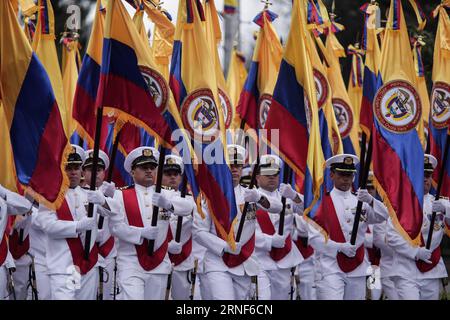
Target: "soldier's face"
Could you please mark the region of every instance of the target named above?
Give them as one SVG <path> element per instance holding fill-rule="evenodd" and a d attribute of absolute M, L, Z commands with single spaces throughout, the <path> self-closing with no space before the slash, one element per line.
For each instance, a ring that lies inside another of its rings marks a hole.
<path fill-rule="evenodd" d="M 69 184 L 70 188 L 74 188 L 78 186 L 80 184 L 82 171 L 81 169 L 81 165 L 75 164 L 69 164 L 65 167 L 65 171 L 67 175 L 69 180 Z"/>
<path fill-rule="evenodd" d="M 367 189 L 370 195 L 372 195 L 374 198 L 376 195 L 376 190 L 372 185 L 371 187 L 367 187 Z"/>
<path fill-rule="evenodd" d="M 230 166 L 232 175 L 233 183 L 234 187 L 236 187 L 239 183 L 242 173 L 243 165 L 235 164 L 231 164 Z"/>
<path fill-rule="evenodd" d="M 182 176 L 179 171 L 175 170 L 167 170 L 163 172 L 162 185 L 169 187 L 173 189 L 178 190 L 182 179 Z"/>
<path fill-rule="evenodd" d="M 270 192 L 271 192 L 275 191 L 278 187 L 279 183 L 279 174 L 274 174 L 276 175 L 258 175 L 257 178 L 258 186 Z"/>
<path fill-rule="evenodd" d="M 131 171 L 131 176 L 132 176 L 135 183 L 141 185 L 145 187 L 149 187 L 156 183 L 156 178 L 157 166 L 153 164 L 149 163 L 137 166 Z"/>
<path fill-rule="evenodd" d="M 430 192 L 432 184 L 432 174 L 430 173 L 425 172 L 424 175 L 424 194 L 428 194 Z"/>
<path fill-rule="evenodd" d="M 330 176 L 334 184 L 334 187 L 342 191 L 347 191 L 351 189 L 353 180 L 354 174 L 350 173 L 343 173 L 336 171 L 335 172 L 331 171 Z"/>
<path fill-rule="evenodd" d="M 100 187 L 102 184 L 104 180 L 105 176 L 105 172 L 104 168 L 100 167 L 99 167 L 97 171 L 96 180 L 96 187 Z M 88 167 L 83 170 L 84 184 L 88 186 L 90 186 L 92 174 L 92 167 Z"/>

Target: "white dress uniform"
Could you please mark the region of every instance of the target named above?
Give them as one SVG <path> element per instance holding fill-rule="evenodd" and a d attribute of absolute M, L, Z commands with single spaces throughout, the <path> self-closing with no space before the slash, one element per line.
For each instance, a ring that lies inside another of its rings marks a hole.
<path fill-rule="evenodd" d="M 34 258 L 34 264 L 36 281 L 36 285 L 38 293 L 38 300 L 51 300 L 51 292 L 50 277 L 48 273 L 46 258 L 46 250 L 48 238 L 45 232 L 43 226 L 39 223 L 43 222 L 37 219 L 38 215 L 38 208 L 34 207 L 32 209 L 31 225 L 29 233 L 30 241 L 30 253 Z"/>
<path fill-rule="evenodd" d="M 197 266 L 195 283 L 194 294 L 193 300 L 211 300 L 212 298 L 211 291 L 211 287 L 208 282 L 207 276 L 206 276 L 204 264 L 204 260 L 207 250 L 205 247 L 198 243 L 193 234 L 193 245 L 192 254 L 194 257 L 194 265 L 197 260 Z M 197 211 L 195 208 L 194 216 L 195 218 L 195 212 Z"/>
<path fill-rule="evenodd" d="M 31 225 L 31 215 L 27 214 L 20 222 L 16 221 L 9 235 L 9 249 L 14 260 L 16 269 L 13 275 L 16 297 L 17 300 L 26 300 L 28 295 L 27 288 L 29 281 L 29 271 L 32 261 L 32 259 L 28 252 L 30 248 L 30 242 L 29 233 Z M 22 242 L 19 241 L 20 237 L 22 231 Z"/>
<path fill-rule="evenodd" d="M 296 229 L 294 233 L 293 240 L 297 245 L 301 254 L 304 259 L 298 266 L 299 283 L 298 287 L 299 293 L 301 300 L 316 300 L 315 271 L 315 260 L 314 251 L 309 242 L 306 247 L 301 242 L 303 237 L 308 242 L 308 227 L 307 222 L 303 216 L 301 211 L 300 213 L 295 215 L 295 223 Z"/>
<path fill-rule="evenodd" d="M 256 256 L 260 262 L 261 268 L 258 277 L 259 298 L 262 300 L 289 300 L 291 293 L 291 270 L 302 262 L 303 258 L 297 247 L 293 242 L 292 237 L 294 229 L 294 219 L 293 204 L 292 200 L 288 199 L 286 201 L 284 228 L 283 235 L 288 235 L 285 246 L 280 250 L 272 248 L 272 241 L 273 235 L 263 232 L 264 227 L 261 224 L 259 213 L 257 213 L 256 238 L 256 246 L 255 250 Z M 269 212 L 270 223 L 277 234 L 278 232 L 280 216 L 280 210 L 275 213 Z M 278 190 L 272 192 L 259 188 L 258 190 L 269 199 L 275 199 L 281 204 L 281 196 Z M 270 253 L 275 250 L 279 251 L 283 250 L 287 252 L 281 259 L 274 260 Z"/>
<path fill-rule="evenodd" d="M 29 212 L 31 208 L 31 203 L 23 197 L 0 186 L 2 194 L 4 192 L 4 197 L 0 195 L 0 300 L 6 299 L 8 295 L 7 285 L 8 273 L 8 268 L 14 267 L 14 262 L 9 252 L 5 233 L 8 221 L 8 215 L 20 215 Z"/>
<path fill-rule="evenodd" d="M 380 250 L 376 246 L 373 241 L 374 236 L 373 233 L 373 229 L 374 225 L 368 225 L 368 230 L 365 234 L 365 242 L 364 240 L 365 253 L 369 260 L 370 266 L 367 271 L 368 280 L 368 290 L 370 290 L 370 300 L 380 300 L 382 293 L 380 275 L 379 258 Z M 374 260 L 373 262 L 371 259 L 371 255 Z"/>
<path fill-rule="evenodd" d="M 115 240 L 109 229 L 109 217 L 104 217 L 102 228 L 98 230 L 97 238 L 97 242 L 99 254 L 98 263 L 99 261 L 99 273 L 102 272 L 103 280 L 102 278 L 103 293 L 102 300 L 112 300 L 114 296 L 114 279 L 115 259 L 117 255 L 117 250 L 115 244 Z M 98 188 L 103 193 L 105 197 L 113 197 L 115 191 L 115 187 L 113 183 L 102 182 L 104 183 Z M 109 167 L 110 163 L 108 155 L 104 151 L 100 150 L 99 151 L 98 165 L 103 167 L 106 172 Z M 90 149 L 85 152 L 86 158 L 82 167 L 84 171 L 88 167 L 92 167 L 94 150 Z M 87 185 L 86 189 L 90 189 Z M 100 214 L 97 218 L 100 219 Z"/>
<path fill-rule="evenodd" d="M 169 247 L 169 256 L 173 266 L 171 295 L 173 300 L 189 300 L 191 293 L 191 271 L 194 267 L 194 255 L 192 254 L 193 238 L 192 232 L 193 228 L 193 214 L 181 218 L 182 219 L 180 239 L 180 243 L 182 246 L 182 252 L 177 254 L 171 252 Z M 170 228 L 173 239 L 170 241 L 175 241 L 177 225 L 178 223 L 178 216 L 172 215 L 170 218 Z M 185 197 L 191 201 L 192 201 L 192 207 L 195 208 L 195 202 L 191 196 Z M 180 195 L 180 191 L 171 190 L 170 192 Z"/>
<path fill-rule="evenodd" d="M 394 253 L 391 247 L 387 243 L 386 237 L 387 227 L 387 221 L 377 224 L 373 224 L 373 244 L 380 249 L 381 253 L 380 264 L 380 273 L 382 290 L 384 295 L 387 300 L 398 300 L 397 292 L 392 278 L 394 274 L 396 266 L 394 263 Z"/>
<path fill-rule="evenodd" d="M 436 217 L 430 250 L 435 252 L 432 256 L 431 260 L 435 263 L 429 266 L 431 270 L 424 272 L 419 269 L 416 263 L 416 258 L 419 248 L 414 247 L 399 234 L 394 227 L 392 221 L 389 221 L 388 226 L 387 240 L 388 244 L 394 251 L 394 258 L 393 264 L 396 266 L 393 271 L 393 278 L 398 294 L 399 299 L 404 300 L 438 300 L 439 294 L 440 279 L 447 277 L 447 272 L 440 253 L 439 248 L 444 232 L 444 216 L 439 213 Z M 427 239 L 430 225 L 430 217 L 432 213 L 432 203 L 435 197 L 427 193 L 424 197 L 423 208 L 424 214 L 422 227 L 421 231 L 424 243 Z M 444 200 L 446 205 L 450 214 L 450 204 Z M 428 264 L 421 262 L 425 266 Z"/>
<path fill-rule="evenodd" d="M 337 258 L 339 246 L 340 244 L 330 239 L 325 239 L 324 235 L 314 227 L 310 227 L 310 241 L 316 253 L 316 257 L 319 265 L 318 269 L 317 294 L 318 299 L 333 300 L 365 300 L 366 274 L 370 265 L 365 254 L 362 262 L 356 268 L 349 272 L 344 272 L 339 265 Z M 357 197 L 349 191 L 346 192 L 333 188 L 330 194 L 336 213 L 339 222 L 339 226 L 346 241 L 349 244 L 351 236 L 357 204 Z M 360 221 L 355 244 L 357 249 L 364 245 L 365 235 L 368 224 L 378 223 L 387 219 L 387 210 L 383 204 L 379 201 L 374 199 L 373 208 L 364 202 L 363 207 L 364 217 Z"/>
<path fill-rule="evenodd" d="M 211 299 L 216 300 L 242 300 L 249 299 L 251 284 L 251 276 L 256 276 L 258 273 L 258 261 L 253 252 L 243 262 L 237 263 L 233 267 L 226 264 L 223 258 L 223 254 L 228 245 L 227 242 L 218 236 L 214 222 L 208 211 L 206 204 L 201 207 L 205 216 L 203 219 L 197 211 L 194 217 L 194 240 L 207 249 L 204 260 L 204 268 L 210 288 Z M 255 234 L 255 212 L 249 211 L 247 213 L 240 241 L 243 247 L 247 244 L 252 247 L 252 238 Z M 234 188 L 237 207 L 237 216 L 234 223 L 234 233 L 236 235 L 242 215 L 240 206 L 244 204 L 243 193 L 243 187 L 239 185 Z"/>
<path fill-rule="evenodd" d="M 155 191 L 155 186 L 146 187 L 136 184 L 134 190 L 136 195 L 143 227 L 138 227 L 130 225 L 124 203 L 124 198 L 123 194 L 129 190 L 116 191 L 114 197 L 119 205 L 118 214 L 111 217 L 110 222 L 111 233 L 118 238 L 117 251 L 117 258 L 118 276 L 121 292 L 118 297 L 122 300 L 160 300 L 164 299 L 167 282 L 167 278 L 171 270 L 171 264 L 167 250 L 167 241 L 169 226 L 170 211 L 160 210 L 157 223 L 158 231 L 154 247 L 154 258 L 157 251 L 162 254 L 161 260 L 156 266 L 148 267 L 146 271 L 138 258 L 137 247 L 145 243 L 141 233 L 144 228 L 151 225 L 151 221 L 153 213 L 152 198 Z M 161 190 L 161 193 L 171 201 L 173 205 L 175 214 L 183 215 L 187 215 L 191 213 L 192 207 L 189 200 L 181 198 L 174 193 L 166 190 Z M 157 250 L 161 248 L 162 252 Z M 149 256 L 145 254 L 148 259 Z"/>
<path fill-rule="evenodd" d="M 84 259 L 84 248 L 86 232 L 77 233 L 77 225 L 80 220 L 87 216 L 87 206 L 88 204 L 86 191 L 78 186 L 73 189 L 68 189 L 65 198 L 70 214 L 66 212 L 66 216 L 63 221 L 60 215 L 64 210 L 64 203 L 57 212 L 41 204 L 39 210 L 37 218 L 44 231 L 47 235 L 46 252 L 46 261 L 51 284 L 52 299 L 59 300 L 95 300 L 97 291 L 98 281 L 98 250 L 96 244 L 97 228 L 91 229 L 91 237 L 89 261 Z M 94 219 L 97 215 L 97 204 L 94 207 Z M 82 246 L 81 253 L 78 251 L 80 242 Z"/>

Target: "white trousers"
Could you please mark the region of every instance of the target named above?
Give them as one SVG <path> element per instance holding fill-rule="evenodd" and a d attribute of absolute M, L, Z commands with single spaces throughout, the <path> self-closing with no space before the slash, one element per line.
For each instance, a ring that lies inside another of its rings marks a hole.
<path fill-rule="evenodd" d="M 190 270 L 186 270 L 188 271 L 173 271 L 172 276 L 172 280 L 171 295 L 173 300 L 188 300 L 190 299 L 191 289 L 191 284 L 189 280 L 188 281 L 188 277 L 192 276 L 190 274 Z"/>
<path fill-rule="evenodd" d="M 51 274 L 50 277 L 52 300 L 96 300 L 98 281 L 98 267 L 94 267 L 86 274 L 79 277 L 77 275 L 69 274 Z"/>
<path fill-rule="evenodd" d="M 207 272 L 208 282 L 214 286 L 210 288 L 213 301 L 214 300 L 248 300 L 249 298 L 251 286 L 251 280 L 250 276 L 239 276 L 232 274 L 229 272 L 223 272 L 216 271 L 212 272 Z"/>
<path fill-rule="evenodd" d="M 440 279 L 421 279 L 420 281 L 419 279 L 420 293 L 420 300 L 439 300 L 440 286 Z"/>
<path fill-rule="evenodd" d="M 8 281 L 7 280 L 8 272 L 7 268 L 3 265 L 4 266 L 0 266 L 0 300 L 7 300 L 9 299 L 8 294 L 9 296 L 7 285 Z"/>
<path fill-rule="evenodd" d="M 299 265 L 297 269 L 298 271 L 299 281 L 298 288 L 301 300 L 316 300 L 315 274 L 314 269 L 314 263 L 313 259 L 309 259 Z"/>
<path fill-rule="evenodd" d="M 291 290 L 291 269 L 280 269 L 276 270 L 262 270 L 258 275 L 258 296 L 259 300 L 290 300 Z"/>
<path fill-rule="evenodd" d="M 27 287 L 29 282 L 29 271 L 31 263 L 29 264 L 16 264 L 16 270 L 13 274 L 13 278 L 15 291 L 17 300 L 25 300 L 27 299 L 28 293 Z"/>
<path fill-rule="evenodd" d="M 113 300 L 114 292 L 114 275 L 115 259 L 113 258 L 109 258 L 105 259 L 105 266 L 103 270 L 103 300 Z"/>
<path fill-rule="evenodd" d="M 358 277 L 348 277 L 344 274 L 340 273 L 336 273 L 327 275 L 317 282 L 317 296 L 318 300 L 365 300 L 366 292 L 366 276 Z"/>
<path fill-rule="evenodd" d="M 420 298 L 420 290 L 418 282 L 415 279 L 411 279 L 398 276 L 393 276 L 392 279 L 394 283 L 398 296 L 399 301 L 400 300 L 419 300 Z"/>
<path fill-rule="evenodd" d="M 392 277 L 383 277 L 382 279 L 381 277 L 382 290 L 387 300 L 399 300 L 399 299 L 395 285 L 394 280 L 393 282 Z"/>
<path fill-rule="evenodd" d="M 121 291 L 117 298 L 121 300 L 164 300 L 167 284 L 168 274 L 154 274 L 137 271 L 137 270 L 126 269 L 124 270 L 118 270 L 118 280 L 120 285 Z"/>
<path fill-rule="evenodd" d="M 194 300 L 212 300 L 211 290 L 211 286 L 209 285 L 208 278 L 206 274 L 207 273 L 197 273 L 196 277 L 196 281 L 194 291 Z"/>

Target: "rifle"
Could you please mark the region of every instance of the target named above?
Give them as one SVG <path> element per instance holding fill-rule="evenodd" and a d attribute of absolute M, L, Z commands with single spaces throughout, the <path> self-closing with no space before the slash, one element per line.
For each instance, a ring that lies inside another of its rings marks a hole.
<path fill-rule="evenodd" d="M 294 300 L 294 295 L 296 284 L 295 275 L 295 271 L 296 267 L 292 267 L 291 270 L 291 283 L 290 296 L 290 300 Z"/>
<path fill-rule="evenodd" d="M 170 274 L 168 276 L 166 288 L 165 300 L 169 300 L 171 288 L 172 280 L 173 269 L 173 265 L 172 263 L 172 268 Z"/>
<path fill-rule="evenodd" d="M 97 300 L 103 300 L 103 267 L 99 267 L 99 285 L 97 295 Z"/>
<path fill-rule="evenodd" d="M 259 300 L 258 291 L 258 282 L 257 275 L 255 276 L 251 276 L 251 283 L 255 285 L 255 291 L 253 297 L 250 299 L 255 300 Z"/>
<path fill-rule="evenodd" d="M 29 280 L 31 285 L 32 295 L 32 300 L 39 300 L 38 295 L 37 285 L 36 280 L 35 265 L 34 260 L 34 256 L 28 253 L 27 253 L 31 258 L 31 263 L 29 271 Z"/>
<path fill-rule="evenodd" d="M 15 268 L 13 267 L 9 268 L 7 268 L 8 272 L 7 287 L 8 285 L 9 296 L 13 295 L 13 300 L 17 300 L 14 283 L 13 276 L 14 271 L 15 273 Z"/>

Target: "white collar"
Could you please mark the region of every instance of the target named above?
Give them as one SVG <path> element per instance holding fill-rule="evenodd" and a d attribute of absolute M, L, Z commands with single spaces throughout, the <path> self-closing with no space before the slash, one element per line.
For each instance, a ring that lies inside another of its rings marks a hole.
<path fill-rule="evenodd" d="M 336 195 L 336 196 L 347 197 L 351 195 L 351 191 L 350 190 L 344 191 L 338 189 L 334 187 L 333 188 L 331 192 L 332 193 Z"/>
<path fill-rule="evenodd" d="M 151 187 L 147 187 L 137 184 L 135 184 L 135 187 L 136 191 L 145 192 L 153 191 L 155 187 L 154 185 L 150 186 Z"/>

